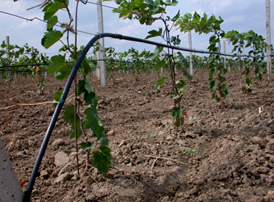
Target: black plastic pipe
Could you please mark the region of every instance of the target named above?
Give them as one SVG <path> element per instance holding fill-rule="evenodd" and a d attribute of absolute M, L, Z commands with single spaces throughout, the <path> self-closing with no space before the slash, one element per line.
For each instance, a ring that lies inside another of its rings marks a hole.
<path fill-rule="evenodd" d="M 66 99 L 73 81 L 78 70 L 87 53 L 94 43 L 101 38 L 107 37 L 111 38 L 131 41 L 149 44 L 173 49 L 182 51 L 198 53 L 209 54 L 215 54 L 232 57 L 247 57 L 245 56 L 238 56 L 216 52 L 212 52 L 200 50 L 194 50 L 186 48 L 175 46 L 171 46 L 157 42 L 142 39 L 118 34 L 108 33 L 103 33 L 94 36 L 85 47 L 76 62 L 67 81 L 60 99 L 56 107 L 53 115 L 45 135 L 33 168 L 27 188 L 24 194 L 23 202 L 30 202 L 31 195 L 39 169 L 49 141 L 53 130 L 55 126 L 58 117 Z"/>

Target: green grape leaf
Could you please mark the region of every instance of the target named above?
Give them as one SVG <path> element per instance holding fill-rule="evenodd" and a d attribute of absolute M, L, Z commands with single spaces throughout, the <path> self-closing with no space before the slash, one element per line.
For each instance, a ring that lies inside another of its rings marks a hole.
<path fill-rule="evenodd" d="M 104 135 L 98 140 L 99 143 L 107 146 L 108 144 L 109 146 L 109 141 L 107 137 Z"/>
<path fill-rule="evenodd" d="M 92 151 L 94 148 L 94 143 L 88 142 L 82 142 L 81 144 L 81 148 L 85 151 Z"/>
<path fill-rule="evenodd" d="M 54 101 L 58 102 L 61 97 L 62 93 L 63 93 L 63 89 L 58 90 L 56 93 L 55 91 L 54 98 L 53 96 Z M 55 103 L 54 105 L 56 105 Z"/>
<path fill-rule="evenodd" d="M 180 11 L 177 12 L 177 13 L 171 20 L 174 22 L 178 20 L 180 16 Z"/>
<path fill-rule="evenodd" d="M 210 88 L 211 90 L 215 90 L 216 88 L 216 84 L 215 80 L 210 80 Z"/>
<path fill-rule="evenodd" d="M 85 80 L 85 85 L 84 86 L 88 94 L 93 93 L 94 93 L 94 91 L 92 87 L 88 77 L 86 77 Z"/>
<path fill-rule="evenodd" d="M 179 107 L 174 107 L 172 110 L 172 115 L 175 119 L 174 125 L 177 127 L 179 127 L 183 125 L 184 123 L 184 119 L 182 107 L 181 106 Z"/>
<path fill-rule="evenodd" d="M 92 68 L 89 63 L 86 57 L 85 57 L 81 64 L 81 68 L 83 69 L 85 74 L 87 75 L 88 73 L 92 71 Z"/>
<path fill-rule="evenodd" d="M 150 34 L 144 39 L 148 39 L 154 37 L 161 36 L 162 34 L 162 28 L 158 28 L 160 29 L 158 31 L 154 30 L 152 30 L 148 32 Z"/>
<path fill-rule="evenodd" d="M 227 98 L 225 97 L 227 96 L 229 92 L 227 87 L 224 83 L 221 87 L 221 95 L 223 98 Z"/>
<path fill-rule="evenodd" d="M 93 132 L 95 136 L 99 139 L 103 136 L 104 130 L 103 124 L 102 123 L 97 114 L 97 112 L 95 108 L 87 108 L 84 113 L 85 113 L 86 117 L 86 119 L 84 125 L 85 129 L 92 129 Z"/>
<path fill-rule="evenodd" d="M 164 60 L 162 60 L 158 62 L 157 63 L 154 68 L 155 68 L 156 71 L 158 71 L 166 65 L 166 61 Z"/>
<path fill-rule="evenodd" d="M 180 60 L 181 58 L 181 62 L 185 65 L 186 68 L 190 67 L 190 63 L 189 62 L 186 58 L 181 52 L 177 52 L 177 53 L 179 57 Z M 191 78 L 188 79 L 190 80 L 193 78 L 189 79 Z M 186 75 L 185 75 L 185 76 L 189 77 Z"/>
<path fill-rule="evenodd" d="M 157 46 L 153 53 L 152 57 L 151 57 L 153 60 L 158 58 L 160 54 L 163 50 L 163 47 L 159 46 Z"/>
<path fill-rule="evenodd" d="M 59 71 L 58 73 L 57 71 L 56 78 L 58 80 L 63 80 L 67 78 L 70 74 L 71 70 L 68 66 L 64 66 L 60 68 Z"/>
<path fill-rule="evenodd" d="M 50 47 L 62 38 L 63 34 L 62 32 L 57 30 L 52 30 L 54 31 L 50 31 L 46 32 L 44 36 L 41 41 L 41 43 L 47 50 Z"/>
<path fill-rule="evenodd" d="M 101 145 L 100 147 L 100 151 L 97 151 L 99 150 L 93 152 L 93 158 L 92 165 L 94 166 L 101 172 L 106 176 L 106 175 L 109 170 L 110 166 L 114 159 L 113 158 L 111 154 L 111 151 L 109 147 L 105 145 Z"/>
<path fill-rule="evenodd" d="M 54 2 L 50 2 L 44 7 L 42 11 L 44 12 L 44 20 L 50 20 L 51 17 L 54 16 L 57 11 L 63 8 L 67 8 L 65 7 L 69 5 L 69 0 L 62 1 L 56 0 Z"/>
<path fill-rule="evenodd" d="M 186 89 L 186 85 L 187 83 L 183 80 L 179 80 L 178 82 L 177 80 L 175 84 L 178 89 L 179 96 L 180 95 L 182 95 Z"/>
<path fill-rule="evenodd" d="M 52 75 L 56 72 L 58 71 L 64 66 L 65 62 L 65 57 L 61 55 L 54 55 L 56 56 L 52 56 L 50 60 L 48 69 L 48 73 Z"/>
<path fill-rule="evenodd" d="M 71 106 L 67 106 L 64 111 L 64 118 L 63 116 L 64 121 L 69 122 L 71 126 L 70 136 L 71 140 L 73 138 L 75 138 L 75 130 L 74 115 L 75 115 L 74 110 L 74 105 L 69 105 Z M 80 119 L 78 115 L 76 115 L 77 119 L 77 139 L 78 139 L 82 136 L 82 132 L 80 126 Z"/>
<path fill-rule="evenodd" d="M 166 78 L 167 77 L 162 77 L 158 79 L 155 87 L 156 91 L 158 92 L 162 85 L 163 85 Z"/>
<path fill-rule="evenodd" d="M 171 43 L 176 46 L 177 44 L 178 46 L 181 42 L 181 38 L 180 40 L 179 35 L 175 36 L 172 36 L 171 39 Z"/>
<path fill-rule="evenodd" d="M 3 39 L 1 46 L 1 48 L 6 48 L 7 46 L 4 40 Z"/>
<path fill-rule="evenodd" d="M 82 80 L 79 80 L 78 85 L 78 95 L 82 95 L 80 94 L 84 93 L 84 99 L 86 103 L 91 105 L 95 107 L 96 109 L 98 104 L 97 102 L 97 98 L 92 87 L 88 77 L 86 77 Z"/>
<path fill-rule="evenodd" d="M 69 105 L 71 106 L 67 106 L 64 111 L 64 117 L 63 117 L 65 121 L 70 122 L 68 123 L 73 123 L 74 121 L 74 105 Z"/>
<path fill-rule="evenodd" d="M 180 107 L 174 107 L 172 110 L 172 116 L 175 117 L 181 117 L 179 118 L 183 117 L 182 109 L 181 105 Z"/>
<path fill-rule="evenodd" d="M 171 96 L 172 99 L 177 103 L 179 103 L 180 102 L 182 97 L 181 96 L 181 95 L 174 92 L 173 92 Z"/>
<path fill-rule="evenodd" d="M 246 77 L 246 83 L 249 87 L 252 83 L 252 80 L 248 77 L 247 79 Z"/>
<path fill-rule="evenodd" d="M 223 83 L 227 80 L 226 79 L 225 77 L 220 75 L 219 78 L 221 83 Z"/>
<path fill-rule="evenodd" d="M 47 24 L 47 30 L 52 30 L 55 25 L 56 25 L 58 21 L 58 17 L 56 15 L 51 18 L 49 20 Z"/>
<path fill-rule="evenodd" d="M 86 92 L 86 93 L 91 94 L 89 93 L 94 93 L 94 91 L 91 85 L 90 81 L 88 77 L 83 78 L 85 79 L 79 80 L 78 85 L 78 95 L 79 95 Z"/>
<path fill-rule="evenodd" d="M 165 0 L 167 1 L 163 3 L 166 5 L 173 6 L 175 6 L 179 3 L 178 2 L 177 0 Z"/>
<path fill-rule="evenodd" d="M 98 107 L 98 103 L 97 98 L 95 93 L 91 93 L 89 94 L 85 93 L 84 97 L 84 101 L 88 104 L 89 104 L 95 108 L 97 110 Z"/>

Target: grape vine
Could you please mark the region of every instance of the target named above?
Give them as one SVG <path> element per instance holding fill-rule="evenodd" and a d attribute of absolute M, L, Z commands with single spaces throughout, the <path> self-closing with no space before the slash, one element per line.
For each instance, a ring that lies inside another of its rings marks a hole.
<path fill-rule="evenodd" d="M 46 66 L 48 58 L 39 53 L 38 49 L 29 47 L 27 43 L 22 47 L 18 45 L 7 45 L 4 40 L 1 45 L 0 54 L 0 62 L 1 70 L 0 75 L 2 79 L 9 81 L 13 80 L 14 75 L 19 72 L 23 72 L 23 75 L 27 75 L 31 74 L 33 78 L 34 78 L 38 81 L 37 86 L 39 94 L 43 94 L 43 90 L 44 86 L 45 78 L 43 74 L 46 70 Z M 8 52 L 8 58 L 3 56 Z"/>
<path fill-rule="evenodd" d="M 109 143 L 104 131 L 104 126 L 97 113 L 98 103 L 96 95 L 91 85 L 88 75 L 88 73 L 92 72 L 92 68 L 86 57 L 79 70 L 80 74 L 78 79 L 78 75 L 74 80 L 74 104 L 66 107 L 64 110 L 64 120 L 71 125 L 70 138 L 75 138 L 76 153 L 78 154 L 78 141 L 82 136 L 84 140 L 81 144 L 82 149 L 86 152 L 86 168 L 88 168 L 90 152 L 92 154 L 92 165 L 96 167 L 101 172 L 106 176 L 110 167 L 113 158 L 111 154 L 111 150 L 108 145 Z M 41 41 L 42 45 L 47 49 L 54 45 L 55 43 L 60 42 L 64 45 L 59 51 L 61 53 L 50 58 L 48 70 L 49 74 L 56 74 L 56 79 L 61 80 L 66 79 L 69 75 L 73 66 L 81 52 L 81 48 L 78 50 L 77 43 L 77 20 L 78 6 L 81 1 L 77 0 L 75 16 L 73 19 L 69 6 L 69 0 L 51 0 L 38 5 L 44 14 L 44 20 L 48 22 L 45 33 Z M 59 23 L 58 12 L 61 10 L 65 10 L 67 15 L 68 22 Z M 98 140 L 95 142 L 89 142 L 86 130 L 91 130 L 93 134 Z M 86 106 L 84 106 L 84 114 L 81 114 L 80 95 L 83 95 Z M 59 91 L 54 94 L 54 99 L 59 100 L 63 91 Z M 56 24 L 60 24 L 63 30 L 54 29 Z M 70 34 L 74 34 L 74 43 L 71 43 Z M 78 156 L 77 154 L 77 163 L 78 175 L 79 173 Z M 67 53 L 69 56 L 69 62 L 66 62 Z M 66 42 L 62 41 L 65 36 Z M 75 25 L 71 24 L 75 21 Z M 98 148 L 96 145 L 98 143 Z"/>
<path fill-rule="evenodd" d="M 171 17 L 166 14 L 166 10 L 168 6 L 176 6 L 179 2 L 176 0 L 169 0 L 165 1 L 159 0 L 154 1 L 138 0 L 134 0 L 129 2 L 125 0 L 121 0 L 116 2 L 119 8 L 113 9 L 113 12 L 119 13 L 119 18 L 130 19 L 130 20 L 134 19 L 138 20 L 140 24 L 151 25 L 157 21 L 161 21 L 163 23 L 163 27 L 156 30 L 152 30 L 148 32 L 146 39 L 157 37 L 161 37 L 165 41 L 167 45 L 179 45 L 181 41 L 178 35 L 172 37 L 171 32 L 176 22 L 180 16 L 180 11 L 177 12 L 175 16 Z M 181 104 L 183 97 L 184 92 L 186 88 L 187 83 L 183 80 L 176 80 L 176 62 L 174 50 L 168 47 L 164 55 L 157 63 L 155 66 L 156 71 L 158 71 L 162 68 L 168 65 L 172 84 L 171 91 L 171 97 L 174 103 L 172 111 L 172 115 L 174 119 L 174 124 L 176 127 L 183 126 L 185 116 L 185 112 Z M 163 47 L 158 46 L 154 52 L 154 58 L 160 58 L 160 55 L 163 51 Z M 157 80 L 156 86 L 156 90 L 158 91 L 165 81 L 166 77 L 162 77 Z M 191 80 L 191 76 L 184 70 L 184 74 Z"/>

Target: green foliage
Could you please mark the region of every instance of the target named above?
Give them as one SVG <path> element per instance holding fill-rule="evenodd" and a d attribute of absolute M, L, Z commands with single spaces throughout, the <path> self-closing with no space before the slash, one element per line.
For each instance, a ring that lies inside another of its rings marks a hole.
<path fill-rule="evenodd" d="M 173 107 L 172 111 L 172 115 L 175 120 L 174 124 L 176 127 L 180 127 L 180 126 L 184 125 L 184 119 L 183 110 L 181 106 L 177 107 Z"/>
<path fill-rule="evenodd" d="M 64 108 L 64 121 L 68 122 L 71 125 L 70 138 L 75 138 L 77 144 L 77 139 L 84 136 L 85 141 L 81 143 L 81 147 L 86 152 L 88 160 L 89 152 L 93 152 L 93 157 L 92 164 L 101 172 L 106 176 L 107 173 L 113 160 L 110 149 L 108 146 L 109 143 L 107 138 L 104 133 L 104 127 L 97 113 L 98 103 L 96 95 L 92 87 L 87 75 L 93 70 L 92 65 L 85 57 L 79 69 L 81 79 L 79 81 L 76 75 L 75 86 L 75 105 L 70 105 Z M 70 43 L 69 34 L 72 33 L 76 35 L 75 39 L 77 39 L 77 29 L 75 32 L 72 25 L 73 19 L 69 7 L 69 0 L 50 0 L 36 6 L 41 8 L 44 15 L 44 19 L 47 23 L 46 31 L 41 40 L 41 44 L 47 49 L 49 48 L 61 40 L 65 32 L 68 32 L 67 37 L 67 45 L 63 42 L 63 47 L 59 49 L 60 54 L 51 57 L 49 63 L 49 74 L 56 74 L 56 79 L 61 80 L 66 79 L 69 75 L 77 59 L 77 56 L 81 54 L 83 47 L 77 48 L 77 40 L 75 40 L 75 44 Z M 58 13 L 61 10 L 65 10 L 68 17 L 68 23 L 59 23 Z M 86 133 L 87 130 L 91 130 L 96 138 L 97 136 L 97 141 L 93 143 L 89 142 Z M 83 93 L 84 96 L 85 106 L 83 118 L 82 118 L 80 107 L 80 98 Z M 54 100 L 56 101 L 60 99 L 63 91 L 59 90 L 54 95 Z M 55 28 L 58 22 L 64 30 L 57 30 Z M 98 143 L 100 150 L 92 151 Z M 4 43 L 2 43 L 2 48 L 6 47 Z M 78 6 L 79 1 L 77 1 Z"/>
<path fill-rule="evenodd" d="M 41 64 L 44 64 L 48 62 L 48 58 L 39 53 L 38 49 L 34 48 L 30 48 L 28 44 L 27 43 L 21 47 L 22 46 L 14 45 L 9 45 L 8 47 L 4 40 L 1 45 L 0 54 L 0 65 L 1 67 L 6 69 L 8 71 L 0 71 L 0 78 L 4 78 L 10 80 L 12 80 L 12 78 L 15 73 L 19 73 L 22 75 L 32 75 L 37 81 L 38 93 L 41 94 L 43 93 L 44 79 L 44 74 L 43 74 L 46 70 L 46 66 Z M 4 57 L 7 51 L 9 52 L 8 57 Z M 7 67 L 5 66 L 10 66 L 10 65 L 14 67 Z"/>
<path fill-rule="evenodd" d="M 203 16 L 201 16 L 196 12 L 192 15 L 191 13 L 187 13 L 180 17 L 176 23 L 176 24 L 174 25 L 179 27 L 181 32 L 186 32 L 194 30 L 195 32 L 200 34 L 204 33 L 207 34 L 215 30 L 221 30 L 220 24 L 224 21 L 220 16 L 218 20 L 213 14 L 209 19 L 206 13 L 205 15 L 205 12 Z"/>
<path fill-rule="evenodd" d="M 175 104 L 179 104 L 181 102 L 184 91 L 185 93 L 186 87 L 186 82 L 183 80 L 178 80 L 180 81 L 176 81 L 175 86 L 176 84 L 176 92 L 173 92 L 172 95 L 172 99 L 174 100 Z"/>
<path fill-rule="evenodd" d="M 65 56 L 61 55 L 56 55 L 51 57 L 48 69 L 48 73 L 52 75 L 60 70 L 65 64 Z"/>
<path fill-rule="evenodd" d="M 161 53 L 162 53 L 163 49 L 163 47 L 161 46 L 157 46 L 154 51 L 153 54 L 152 58 L 154 59 L 159 58 Z"/>
<path fill-rule="evenodd" d="M 56 16 L 54 16 L 48 20 L 47 29 L 48 30 L 52 30 L 54 26 L 58 23 L 58 17 Z"/>
<path fill-rule="evenodd" d="M 177 6 L 178 0 L 116 0 L 118 7 L 112 11 L 119 13 L 119 17 L 125 19 L 134 19 L 138 20 L 140 24 L 151 25 L 157 21 L 163 22 L 163 27 L 156 30 L 149 31 L 146 39 L 156 37 L 160 37 L 165 41 L 167 45 L 179 45 L 181 41 L 179 35 L 173 36 L 171 34 L 174 26 L 178 27 L 181 32 L 185 32 L 195 30 L 196 33 L 203 34 L 210 34 L 208 50 L 212 52 L 211 56 L 202 58 L 195 56 L 194 59 L 197 64 L 205 65 L 209 70 L 209 83 L 212 97 L 218 101 L 223 101 L 227 96 L 229 91 L 225 83 L 226 81 L 225 75 L 227 71 L 222 64 L 222 58 L 216 53 L 220 51 L 220 45 L 221 39 L 225 37 L 230 39 L 234 47 L 232 51 L 242 54 L 244 48 L 251 48 L 248 54 L 254 58 L 247 64 L 254 67 L 257 78 L 262 79 L 260 68 L 258 64 L 262 62 L 263 50 L 265 46 L 263 37 L 258 35 L 252 31 L 245 33 L 240 33 L 234 30 L 226 33 L 221 29 L 221 25 L 224 21 L 221 17 L 217 18 L 213 15 L 209 17 L 205 13 L 201 17 L 196 11 L 193 15 L 188 13 L 181 16 L 179 11 L 172 17 L 167 15 L 166 10 L 168 6 Z M 78 80 L 75 98 L 76 106 L 72 105 L 66 107 L 64 113 L 64 120 L 71 125 L 70 137 L 78 139 L 82 136 L 86 139 L 81 144 L 81 148 L 89 154 L 91 151 L 93 156 L 92 163 L 96 168 L 106 176 L 111 164 L 114 159 L 112 157 L 108 139 L 105 134 L 104 126 L 97 113 L 98 107 L 98 100 L 87 75 L 91 72 L 96 63 L 90 63 L 86 57 L 80 68 L 80 80 Z M 181 53 L 175 54 L 173 49 L 164 50 L 163 47 L 158 46 L 153 53 L 146 51 L 140 53 L 137 49 L 132 48 L 122 53 L 115 53 L 114 48 L 109 47 L 106 51 L 107 58 L 109 59 L 109 70 L 113 71 L 117 70 L 121 70 L 122 63 L 131 60 L 132 65 L 127 65 L 128 70 L 134 71 L 138 73 L 145 63 L 151 63 L 157 71 L 165 67 L 169 68 L 172 87 L 171 97 L 174 103 L 172 114 L 175 126 L 180 128 L 184 123 L 184 118 L 187 114 L 181 105 L 184 93 L 187 85 L 186 81 L 176 79 L 176 66 L 181 67 L 183 75 L 192 80 L 192 78 L 185 69 L 189 66 L 189 62 Z M 81 52 L 82 48 L 78 49 L 77 44 L 71 44 L 69 40 L 69 32 L 77 35 L 77 27 L 74 32 L 72 24 L 73 20 L 68 6 L 70 0 L 52 0 L 44 2 L 41 7 L 44 14 L 44 19 L 48 22 L 45 33 L 40 43 L 46 48 L 49 48 L 60 40 L 67 31 L 67 43 L 59 50 L 60 54 L 50 58 L 49 65 L 49 74 L 56 74 L 56 78 L 62 80 L 68 77 L 74 63 Z M 12 57 L 18 58 L 25 50 L 29 51 L 28 47 L 21 48 L 18 46 L 8 46 L 3 42 L 0 47 L 9 49 Z M 246 67 L 243 72 L 243 78 L 247 86 L 246 91 L 249 92 L 252 81 L 249 77 L 250 68 Z M 57 14 L 60 9 L 67 11 L 69 23 L 60 23 Z M 160 76 L 155 86 L 157 93 L 167 79 Z M 91 130 L 97 140 L 94 142 L 89 142 L 85 131 Z M 182 150 L 182 154 L 198 155 L 200 152 L 186 148 Z M 54 94 L 54 100 L 59 100 L 63 91 L 61 89 Z M 77 104 L 82 95 L 86 104 L 83 105 Z M 59 22 L 64 30 L 54 29 Z M 121 63 L 117 65 L 113 62 L 115 59 L 119 59 Z M 5 51 L 0 50 L 1 62 Z M 83 107 L 84 114 L 81 116 L 79 107 Z M 11 57 L 4 62 L 10 63 Z M 94 51 L 98 50 L 98 44 L 94 49 Z M 68 53 L 70 54 L 68 58 L 66 57 Z"/>
<path fill-rule="evenodd" d="M 157 138 L 158 134 L 156 133 L 152 135 L 148 138 L 152 140 L 153 139 Z"/>
<path fill-rule="evenodd" d="M 250 73 L 250 66 L 253 67 L 257 82 L 262 80 L 261 66 L 263 66 L 263 61 L 265 49 L 266 45 L 265 40 L 262 36 L 257 34 L 252 30 L 249 31 L 245 33 L 240 33 L 236 30 L 232 30 L 227 33 L 224 37 L 229 39 L 232 43 L 234 47 L 232 51 L 240 55 L 243 53 L 243 49 L 246 48 L 250 48 L 248 55 L 253 58 L 252 59 L 251 61 L 246 61 L 240 58 L 239 57 L 240 64 L 243 68 L 242 73 L 242 80 L 244 84 L 242 88 L 243 93 L 247 93 L 252 92 L 252 87 L 251 89 L 252 81 L 249 75 Z"/>
<path fill-rule="evenodd" d="M 171 43 L 176 46 L 177 44 L 178 46 L 181 42 L 181 41 L 179 37 L 179 35 L 175 36 L 172 36 L 171 39 Z"/>
<path fill-rule="evenodd" d="M 94 144 L 90 142 L 82 142 L 81 144 L 81 148 L 85 151 L 93 151 L 94 147 Z"/>
<path fill-rule="evenodd" d="M 44 36 L 41 41 L 41 44 L 47 49 L 57 42 L 62 38 L 63 34 L 62 32 L 57 30 L 52 30 L 54 31 L 50 31 L 46 32 Z"/>
<path fill-rule="evenodd" d="M 77 136 L 76 138 L 78 139 L 82 136 L 82 132 L 80 126 L 80 118 L 78 114 L 76 114 L 76 118 L 77 122 L 75 124 L 75 112 L 74 108 L 75 109 L 74 105 L 69 105 L 71 106 L 67 106 L 64 111 L 64 120 L 70 123 L 71 127 L 70 136 L 71 139 L 75 138 L 75 133 L 76 135 L 77 134 Z M 76 129 L 76 125 L 77 125 L 77 129 Z M 77 132 L 76 134 L 76 130 L 77 130 Z"/>
<path fill-rule="evenodd" d="M 208 66 L 210 70 L 209 77 L 209 81 L 211 92 L 211 96 L 217 101 L 223 101 L 228 94 L 228 89 L 225 83 L 226 82 L 225 75 L 227 71 L 223 67 L 221 57 L 217 54 L 213 54 L 221 51 L 220 50 L 221 44 L 220 46 L 221 38 L 225 37 L 225 32 L 221 29 L 221 25 L 224 20 L 220 17 L 217 19 L 213 14 L 210 18 L 205 14 L 201 17 L 196 11 L 192 16 L 189 12 L 183 16 L 177 21 L 175 25 L 179 27 L 182 32 L 186 32 L 194 30 L 199 34 L 206 33 L 204 34 L 212 33 L 209 39 L 209 43 L 208 50 L 212 52 L 209 58 Z M 217 81 L 215 80 L 217 76 Z"/>
<path fill-rule="evenodd" d="M 155 87 L 155 88 L 158 93 L 160 89 L 162 85 L 163 85 L 166 78 L 164 77 L 162 77 L 158 79 Z"/>
<path fill-rule="evenodd" d="M 133 0 L 131 1 L 121 0 L 116 2 L 119 6 L 112 11 L 119 13 L 119 18 L 130 19 L 137 19 L 140 24 L 152 25 L 155 21 L 161 21 L 163 24 L 163 28 L 159 28 L 158 30 L 153 30 L 149 31 L 146 39 L 159 36 L 165 41 L 167 45 L 179 45 L 181 41 L 178 34 L 177 36 L 171 36 L 171 31 L 174 26 L 180 17 L 180 11 L 177 12 L 175 16 L 171 17 L 166 14 L 166 10 L 168 6 L 176 6 L 179 2 L 175 0 L 165 0 L 167 1 L 159 0 Z M 175 69 L 176 65 L 176 56 L 173 50 L 169 48 L 167 50 L 163 55 L 163 47 L 157 46 L 153 54 L 152 58 L 154 59 L 158 58 L 157 62 L 155 66 L 156 71 L 158 71 L 165 66 L 169 67 L 171 81 L 173 86 L 171 94 L 174 101 L 173 116 L 175 120 L 175 126 L 179 127 L 183 125 L 183 117 L 181 112 L 180 114 L 180 109 L 182 112 L 181 102 L 183 94 L 185 90 L 186 84 L 184 80 L 176 81 L 176 73 Z M 185 67 L 188 67 L 184 57 L 180 57 L 181 61 L 183 71 L 187 78 L 191 78 L 186 72 Z M 166 78 L 162 77 L 157 80 L 156 86 L 157 92 L 163 84 L 165 79 Z M 161 54 L 163 57 L 160 59 Z"/>
<path fill-rule="evenodd" d="M 161 60 L 158 62 L 157 63 L 154 68 L 155 68 L 156 71 L 158 71 L 162 68 L 165 67 L 166 63 L 166 61 L 165 60 Z"/>
<path fill-rule="evenodd" d="M 185 67 L 184 69 L 183 67 L 183 71 L 184 75 L 185 76 L 190 80 L 192 80 L 192 76 L 186 71 L 185 70 L 190 67 L 190 63 L 188 59 L 180 52 L 177 52 L 177 56 L 178 55 L 176 59 L 178 60 L 177 63 L 177 65 L 181 65 Z"/>
<path fill-rule="evenodd" d="M 185 147 L 181 150 L 182 155 L 183 154 L 189 155 L 193 157 L 195 156 L 199 156 L 202 155 L 202 152 L 198 151 L 197 150 Z"/>
<path fill-rule="evenodd" d="M 140 23 L 141 24 L 152 25 L 154 21 L 160 18 L 160 15 L 166 13 L 166 7 L 169 6 L 175 6 L 179 3 L 178 2 L 177 0 L 165 0 L 167 1 L 159 0 L 134 0 L 130 1 L 124 0 L 120 0 L 115 2 L 120 6 L 117 8 L 113 9 L 113 12 L 118 13 L 119 13 L 119 18 L 130 19 L 130 20 L 135 19 L 137 19 Z"/>
<path fill-rule="evenodd" d="M 69 0 L 53 0 L 55 1 L 50 1 L 44 8 L 42 11 L 44 12 L 44 20 L 49 20 L 56 14 L 58 10 L 65 8 L 68 6 Z"/>
<path fill-rule="evenodd" d="M 158 36 L 161 36 L 163 31 L 162 28 L 158 28 L 160 29 L 158 31 L 154 30 L 149 31 L 148 33 L 149 35 L 145 38 L 147 39 Z"/>
<path fill-rule="evenodd" d="M 100 150 L 93 151 L 93 158 L 92 165 L 94 166 L 101 172 L 106 176 L 111 164 L 113 161 L 114 160 L 111 154 L 111 151 L 109 147 L 103 144 L 101 145 L 100 146 Z"/>
<path fill-rule="evenodd" d="M 71 22 L 72 22 L 72 18 L 68 8 L 69 4 L 69 0 L 51 0 L 53 1 L 48 1 L 45 5 L 42 11 L 43 11 L 44 15 L 44 20 L 47 21 L 47 33 L 46 31 L 41 41 L 41 44 L 47 49 L 53 45 L 60 40 L 63 36 L 63 32 L 56 30 L 53 29 L 54 27 L 58 22 L 58 16 L 56 15 L 58 11 L 62 9 L 66 9 L 67 10 L 70 22 Z M 71 23 L 68 24 L 66 23 L 64 23 L 60 25 L 66 25 L 68 26 L 63 26 L 66 30 L 64 31 L 68 31 L 67 28 L 71 26 L 70 25 Z"/>
<path fill-rule="evenodd" d="M 14 65 L 18 65 L 22 64 L 23 65 L 28 64 L 32 64 L 43 63 L 47 62 L 47 58 L 43 57 L 36 48 L 30 48 L 28 44 L 27 43 L 23 46 L 21 47 L 17 45 L 12 45 L 6 46 L 8 45 L 4 42 L 6 41 L 2 41 L 0 52 L 0 57 L 1 55 L 0 61 L 0 65 L 3 66 L 10 64 Z M 6 54 L 7 48 L 10 56 L 7 58 L 1 56 L 4 56 Z"/>
<path fill-rule="evenodd" d="M 84 127 L 86 130 L 91 129 L 93 133 L 97 138 L 98 142 L 100 145 L 100 151 L 94 151 L 93 154 L 93 160 L 92 165 L 94 166 L 101 172 L 102 172 L 105 176 L 108 171 L 111 163 L 113 159 L 111 155 L 111 151 L 108 146 L 108 140 L 104 133 L 104 128 L 102 123 L 97 113 L 98 105 L 98 103 L 96 95 L 94 91 L 88 78 L 88 77 L 84 76 L 84 78 L 78 82 L 78 95 L 84 94 L 84 100 L 88 106 L 84 113 L 86 116 L 84 122 Z M 81 144 L 82 148 L 86 150 L 92 150 L 94 146 L 94 143 L 84 142 L 86 143 Z"/>

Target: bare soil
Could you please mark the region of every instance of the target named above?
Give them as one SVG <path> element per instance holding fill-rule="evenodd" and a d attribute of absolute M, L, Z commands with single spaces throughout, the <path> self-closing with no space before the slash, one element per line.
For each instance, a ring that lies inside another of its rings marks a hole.
<path fill-rule="evenodd" d="M 106 179 L 92 167 L 85 171 L 85 154 L 80 152 L 80 175 L 77 174 L 75 155 L 75 141 L 69 138 L 69 125 L 63 121 L 61 113 L 54 130 L 40 168 L 40 175 L 37 177 L 32 196 L 32 201 L 80 201 L 112 201 L 135 202 L 156 201 L 160 202 L 169 201 L 177 202 L 182 201 L 194 202 L 203 201 L 274 201 L 274 83 L 265 79 L 261 82 L 253 85 L 253 93 L 243 94 L 241 90 L 241 77 L 239 72 L 228 72 L 227 77 L 227 82 L 230 92 L 223 105 L 211 99 L 208 81 L 208 72 L 204 70 L 196 73 L 194 79 L 190 81 L 182 103 L 187 114 L 184 127 L 177 129 L 173 127 L 171 114 L 172 102 L 169 92 L 170 88 L 168 84 L 163 87 L 159 93 L 155 93 L 155 84 L 158 78 L 156 73 L 144 73 L 137 76 L 126 74 L 114 75 L 114 79 L 108 81 L 108 87 L 102 88 L 98 80 L 91 75 L 92 84 L 98 96 L 99 104 L 99 113 L 107 133 L 115 160 L 110 168 L 111 179 Z M 10 84 L 0 79 L 0 136 L 4 143 L 12 161 L 16 173 L 20 182 L 27 182 L 21 187 L 25 191 L 39 149 L 55 108 L 47 102 L 53 100 L 54 93 L 59 89 L 64 87 L 65 81 L 58 81 L 48 76 L 42 96 L 37 93 L 37 80 L 30 78 L 20 77 Z M 55 155 L 60 151 L 65 152 L 70 158 L 66 165 L 56 166 Z M 74 103 L 70 96 L 65 105 Z M 13 104 L 32 104 L 18 106 Z M 89 134 L 91 140 L 95 139 Z M 84 140 L 80 139 L 78 145 Z"/>

